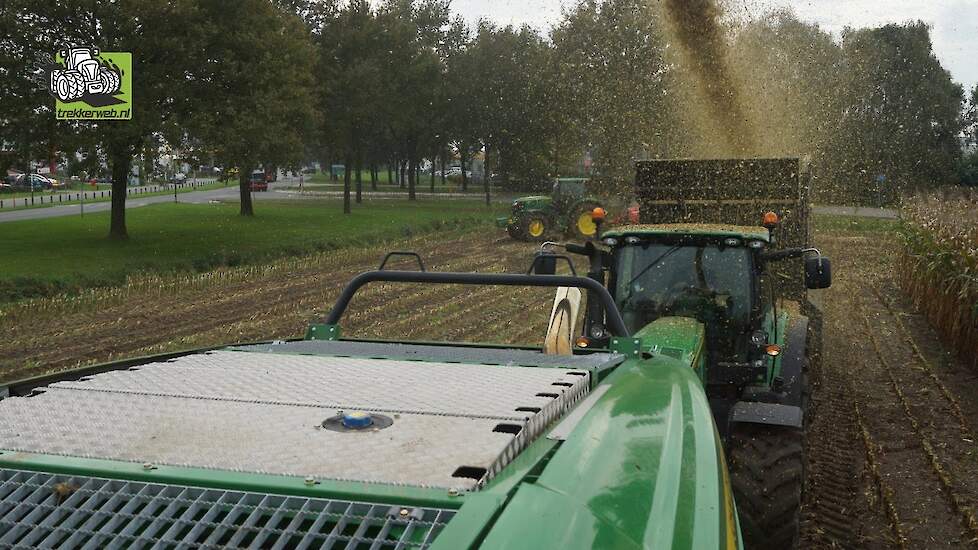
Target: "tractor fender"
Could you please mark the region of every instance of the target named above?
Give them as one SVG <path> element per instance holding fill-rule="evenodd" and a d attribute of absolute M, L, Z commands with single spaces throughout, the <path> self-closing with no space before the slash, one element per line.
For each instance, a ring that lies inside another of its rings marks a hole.
<path fill-rule="evenodd" d="M 803 409 L 799 406 L 770 403 L 743 401 L 738 401 L 731 409 L 729 417 L 729 424 L 756 424 L 802 428 L 804 416 Z"/>
<path fill-rule="evenodd" d="M 804 407 L 803 401 L 805 396 L 804 386 L 807 382 L 805 378 L 806 366 L 808 358 L 807 342 L 809 323 L 808 317 L 799 315 L 794 318 L 787 328 L 784 340 L 784 352 L 781 357 L 780 377 L 783 381 L 783 386 L 785 394 L 782 403 L 799 407 Z"/>

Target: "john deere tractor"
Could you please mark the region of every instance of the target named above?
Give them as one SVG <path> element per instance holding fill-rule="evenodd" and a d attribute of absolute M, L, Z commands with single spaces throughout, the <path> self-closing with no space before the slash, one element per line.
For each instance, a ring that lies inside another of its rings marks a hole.
<path fill-rule="evenodd" d="M 585 239 L 595 236 L 596 227 L 591 218 L 591 211 L 602 204 L 597 198 L 588 195 L 586 185 L 588 180 L 583 178 L 557 178 L 554 183 L 551 196 L 529 196 L 518 198 L 513 202 L 510 215 L 496 220 L 498 226 L 506 228 L 508 234 L 514 239 L 530 241 L 542 241 L 555 234 L 565 234 L 574 238 Z"/>
<path fill-rule="evenodd" d="M 638 162 L 636 188 L 643 224 L 615 227 L 584 245 L 565 243 L 566 250 L 590 258 L 590 277 L 606 286 L 642 356 L 679 358 L 696 373 L 722 438 L 746 548 L 794 548 L 797 543 L 805 464 L 804 451 L 809 364 L 817 359 L 820 345 L 820 314 L 807 299 L 807 290 L 826 288 L 831 284 L 830 261 L 809 245 L 809 181 L 797 159 L 754 159 L 748 160 L 656 161 Z M 607 331 L 606 316 L 591 296 L 578 348 L 604 348 L 619 341 Z M 804 269 L 789 259 L 804 258 Z M 677 434 L 676 445 L 685 440 Z"/>

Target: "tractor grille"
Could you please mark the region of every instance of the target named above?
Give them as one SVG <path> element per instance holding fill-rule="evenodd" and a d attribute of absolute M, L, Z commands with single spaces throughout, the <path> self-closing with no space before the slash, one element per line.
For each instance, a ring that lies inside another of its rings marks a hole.
<path fill-rule="evenodd" d="M 427 548 L 456 512 L 452 510 L 395 506 L 368 503 L 221 490 L 0 469 L 0 548 L 34 548 L 38 547 L 83 548 L 125 547 L 138 548 L 307 548 L 392 550 Z"/>

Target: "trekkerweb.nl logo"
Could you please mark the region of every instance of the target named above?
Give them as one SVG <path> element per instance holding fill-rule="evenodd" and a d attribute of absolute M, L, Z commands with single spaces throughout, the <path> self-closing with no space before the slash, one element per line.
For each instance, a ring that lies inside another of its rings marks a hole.
<path fill-rule="evenodd" d="M 132 118 L 132 71 L 131 52 L 100 52 L 97 48 L 73 46 L 58 52 L 55 56 L 55 64 L 49 71 L 49 91 L 56 99 L 56 118 L 60 120 L 127 120 Z"/>

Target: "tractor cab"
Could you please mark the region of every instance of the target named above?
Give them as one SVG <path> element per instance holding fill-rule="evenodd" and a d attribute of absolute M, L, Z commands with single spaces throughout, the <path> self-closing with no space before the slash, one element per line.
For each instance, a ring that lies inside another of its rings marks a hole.
<path fill-rule="evenodd" d="M 633 333 L 664 317 L 685 317 L 694 319 L 705 325 L 707 348 L 723 360 L 744 361 L 747 356 L 746 336 L 763 322 L 758 254 L 770 241 L 765 228 L 693 224 L 626 226 L 605 234 L 603 242 L 611 247 L 611 264 L 609 286 L 629 330 Z"/>
<path fill-rule="evenodd" d="M 65 62 L 67 68 L 80 71 L 87 80 L 93 80 L 97 79 L 100 64 L 97 60 L 93 58 L 93 54 L 97 55 L 97 50 L 94 52 L 87 48 L 72 48 L 67 51 Z"/>
<path fill-rule="evenodd" d="M 568 207 L 585 197 L 587 191 L 586 186 L 588 179 L 584 178 L 555 178 L 552 188 L 552 199 L 557 207 Z"/>

